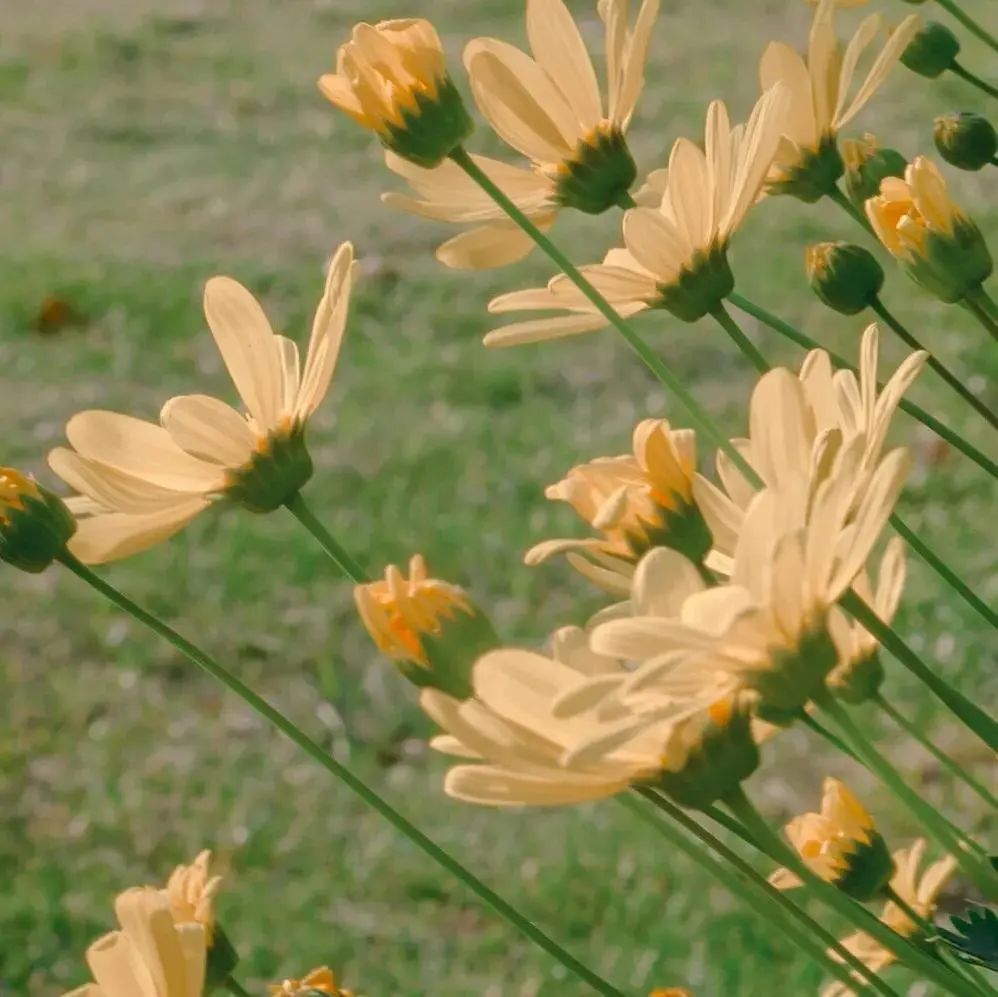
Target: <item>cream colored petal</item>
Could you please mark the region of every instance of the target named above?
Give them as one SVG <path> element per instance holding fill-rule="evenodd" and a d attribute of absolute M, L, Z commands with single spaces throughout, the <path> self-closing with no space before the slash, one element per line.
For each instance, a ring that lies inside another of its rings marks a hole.
<path fill-rule="evenodd" d="M 491 348 L 501 348 L 562 338 L 603 328 L 609 323 L 600 315 L 568 315 L 554 318 L 538 319 L 516 323 L 490 331 L 483 339 L 484 346 Z"/>
<path fill-rule="evenodd" d="M 554 699 L 565 690 L 575 687 L 579 680 L 578 673 L 553 659 L 525 650 L 506 648 L 490 652 L 479 658 L 473 669 L 473 685 L 480 700 L 501 716 L 512 722 L 547 733 L 546 727 L 550 727 L 550 706 Z M 559 739 L 557 734 L 553 729 L 549 734 L 553 740 Z"/>
<path fill-rule="evenodd" d="M 247 289 L 231 278 L 219 276 L 210 279 L 206 284 L 204 294 L 204 309 L 207 322 L 235 386 L 254 421 L 262 433 L 274 429 L 279 421 L 283 380 L 271 327 L 259 303 Z"/>
<path fill-rule="evenodd" d="M 447 772 L 444 784 L 444 791 L 452 797 L 476 804 L 498 806 L 548 806 L 574 804 L 603 798 L 621 791 L 627 787 L 627 780 L 616 779 L 612 781 L 591 776 L 583 777 L 553 772 L 549 779 L 512 773 L 500 768 L 485 765 L 455 766 Z"/>
<path fill-rule="evenodd" d="M 594 652 L 590 649 L 588 632 L 578 626 L 566 626 L 558 629 L 551 636 L 551 653 L 556 660 L 575 670 L 584 676 L 594 676 L 606 674 L 618 674 L 621 670 L 620 662 Z"/>
<path fill-rule="evenodd" d="M 835 0 L 820 0 L 813 21 L 809 37 L 808 58 L 808 68 L 811 76 L 815 118 L 819 135 L 829 132 L 833 122 L 833 111 L 836 106 L 839 89 L 839 49 L 834 27 Z"/>
<path fill-rule="evenodd" d="M 464 59 L 473 93 L 480 110 L 500 137 L 515 149 L 539 163 L 557 163 L 570 156 L 580 135 L 573 111 L 541 67 L 527 55 L 509 44 L 493 39 L 473 39 L 465 48 Z"/>
<path fill-rule="evenodd" d="M 840 127 L 839 122 L 847 103 L 855 71 L 859 61 L 863 54 L 879 33 L 883 25 L 883 18 L 877 13 L 864 19 L 848 44 L 842 60 L 839 89 L 833 115 L 836 132 Z"/>
<path fill-rule="evenodd" d="M 437 735 L 429 739 L 429 746 L 434 750 L 447 755 L 464 759 L 482 759 L 481 755 L 467 747 L 464 743 L 454 736 L 448 735 Z"/>
<path fill-rule="evenodd" d="M 439 246 L 435 257 L 446 266 L 454 269 L 483 270 L 506 266 L 524 259 L 534 248 L 533 240 L 512 222 L 503 220 L 474 228 L 453 237 Z M 543 218 L 542 230 L 548 230 L 554 222 L 554 213 Z"/>
<path fill-rule="evenodd" d="M 877 587 L 874 599 L 874 607 L 879 617 L 887 622 L 891 621 L 899 605 L 906 578 L 907 564 L 905 542 L 898 537 L 892 537 L 888 542 L 881 563 Z"/>
<path fill-rule="evenodd" d="M 612 620 L 597 627 L 591 635 L 591 646 L 599 653 L 630 660 L 646 660 L 674 650 L 696 650 L 709 648 L 712 642 L 709 636 L 686 625 L 677 620 L 644 616 L 621 620 Z"/>
<path fill-rule="evenodd" d="M 103 936 L 90 945 L 86 953 L 86 961 L 98 985 L 96 989 L 110 997 L 159 997 L 153 981 L 137 956 L 133 945 L 124 932 L 118 931 Z"/>
<path fill-rule="evenodd" d="M 159 890 L 147 887 L 139 887 L 125 891 L 116 898 L 115 911 L 123 932 L 128 938 L 153 981 L 155 988 L 150 992 L 158 997 L 172 997 L 177 994 L 187 997 L 187 969 L 168 901 Z"/>
<path fill-rule="evenodd" d="M 698 474 L 693 483 L 693 494 L 696 503 L 706 521 L 712 535 L 714 548 L 728 554 L 734 552 L 743 517 L 742 510 L 711 482 Z"/>
<path fill-rule="evenodd" d="M 622 129 L 627 130 L 645 83 L 645 66 L 653 28 L 658 16 L 660 4 L 659 0 L 643 0 L 625 51 L 621 57 L 622 65 L 621 81 L 615 104 L 611 105 L 610 116 Z"/>
<path fill-rule="evenodd" d="M 557 718 L 573 717 L 596 708 L 609 695 L 618 689 L 625 674 L 618 669 L 615 673 L 599 675 L 580 680 L 579 684 L 555 697 L 551 704 L 552 715 Z"/>
<path fill-rule="evenodd" d="M 565 538 L 543 541 L 530 548 L 524 555 L 524 563 L 530 566 L 536 566 L 554 557 L 570 551 L 596 549 L 601 549 L 606 546 L 604 541 L 592 538 L 583 538 L 577 539 Z"/>
<path fill-rule="evenodd" d="M 86 984 L 81 987 L 75 989 L 62 995 L 62 997 L 114 997 L 95 984 Z"/>
<path fill-rule="evenodd" d="M 657 548 L 648 552 L 640 561 L 635 571 L 632 592 L 632 600 L 636 615 L 654 617 L 679 617 L 685 599 L 703 590 L 704 583 L 693 564 L 681 554 L 668 548 Z"/>
<path fill-rule="evenodd" d="M 623 234 L 628 249 L 638 262 L 661 283 L 670 284 L 677 280 L 681 269 L 691 261 L 695 248 L 681 231 L 671 223 L 657 210 L 648 208 L 635 208 L 626 212 L 623 221 Z"/>
<path fill-rule="evenodd" d="M 606 567 L 576 553 L 568 552 L 565 557 L 570 566 L 585 578 L 611 595 L 625 597 L 629 595 L 630 591 L 631 578 L 626 569 L 625 562 L 619 561 L 620 569 Z M 587 554 L 592 555 L 593 551 L 589 550 Z"/>
<path fill-rule="evenodd" d="M 753 464 L 767 485 L 779 483 L 791 475 L 806 475 L 809 467 L 813 429 L 801 384 L 797 378 L 784 368 L 775 368 L 761 377 L 753 393 L 750 406 L 750 430 Z"/>
<path fill-rule="evenodd" d="M 812 350 L 806 355 L 798 376 L 803 386 L 807 403 L 814 416 L 816 432 L 838 427 L 838 412 L 833 381 L 833 371 L 828 353 L 823 350 Z"/>
<path fill-rule="evenodd" d="M 738 586 L 717 586 L 694 593 L 683 604 L 680 620 L 683 624 L 700 633 L 720 636 L 727 632 L 738 618 L 755 609 L 755 605 L 748 591 Z"/>
<path fill-rule="evenodd" d="M 202 997 L 205 984 L 207 950 L 204 924 L 191 922 L 176 925 L 175 929 L 179 944 L 186 983 L 186 997 Z"/>
<path fill-rule="evenodd" d="M 760 62 L 759 74 L 761 88 L 764 93 L 780 82 L 786 83 L 790 93 L 789 102 L 782 125 L 782 131 L 795 144 L 803 147 L 816 148 L 819 136 L 813 102 L 811 78 L 804 60 L 793 48 L 783 42 L 773 42 L 766 47 Z"/>
<path fill-rule="evenodd" d="M 526 17 L 527 34 L 534 57 L 563 94 L 574 113 L 580 130 L 584 131 L 594 128 L 603 118 L 600 93 L 591 59 L 574 20 L 562 0 L 527 0 Z"/>
<path fill-rule="evenodd" d="M 635 738 L 649 723 L 645 718 L 633 715 L 627 715 L 615 721 L 593 726 L 582 740 L 565 751 L 562 757 L 562 764 L 568 768 L 585 768 L 598 765 Z M 650 760 L 650 768 L 657 760 Z"/>
<path fill-rule="evenodd" d="M 681 138 L 673 145 L 668 168 L 669 173 L 668 194 L 673 214 L 686 243 L 695 249 L 705 249 L 711 245 L 715 231 L 711 178 L 704 152 L 688 139 Z"/>
<path fill-rule="evenodd" d="M 246 420 L 230 406 L 218 399 L 204 395 L 185 395 L 170 399 L 163 407 L 160 418 L 163 426 L 178 446 L 190 454 L 230 468 L 236 468 L 246 463 L 255 451 L 256 439 Z"/>
<path fill-rule="evenodd" d="M 704 152 L 709 165 L 711 206 L 710 210 L 711 226 L 716 227 L 725 214 L 734 176 L 734 155 L 737 150 L 732 146 L 730 121 L 726 106 L 722 101 L 715 100 L 709 105 L 706 119 Z"/>

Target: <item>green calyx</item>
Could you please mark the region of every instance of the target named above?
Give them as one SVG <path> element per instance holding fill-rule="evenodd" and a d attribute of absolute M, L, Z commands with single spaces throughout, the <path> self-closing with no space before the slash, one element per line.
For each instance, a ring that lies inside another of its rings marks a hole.
<path fill-rule="evenodd" d="M 942 158 L 951 165 L 963 170 L 977 171 L 994 162 L 998 151 L 998 133 L 987 118 L 968 112 L 960 112 L 940 116 L 935 119 L 933 131 L 935 144 Z"/>
<path fill-rule="evenodd" d="M 677 551 L 693 562 L 701 562 L 713 546 L 713 536 L 698 506 L 679 499 L 675 507 L 668 509 L 660 506 L 660 518 L 657 523 L 648 524 L 641 535 L 628 537 L 635 559 L 639 560 L 647 551 L 657 547 L 666 547 Z"/>
<path fill-rule="evenodd" d="M 220 988 L 232 973 L 239 960 L 238 954 L 221 925 L 215 923 L 212 934 L 212 941 L 207 953 L 205 980 L 205 992 L 209 993 L 214 989 Z"/>
<path fill-rule="evenodd" d="M 304 427 L 298 427 L 287 436 L 273 436 L 267 442 L 266 449 L 254 454 L 249 463 L 236 471 L 230 472 L 230 482 L 225 491 L 226 497 L 252 512 L 261 513 L 272 512 L 283 505 L 302 488 L 312 476 L 313 464 L 305 444 Z"/>
<path fill-rule="evenodd" d="M 838 662 L 838 651 L 824 626 L 808 631 L 800 640 L 796 648 L 774 652 L 770 668 L 750 673 L 749 681 L 760 697 L 756 712 L 760 718 L 774 724 L 786 726 L 799 716 L 804 706 L 823 690 L 826 678 Z"/>
<path fill-rule="evenodd" d="M 880 193 L 881 182 L 888 177 L 903 177 L 908 163 L 902 154 L 891 148 L 881 148 L 874 151 L 857 163 L 848 165 L 845 172 L 845 182 L 847 194 L 852 202 L 860 211 L 864 210 L 865 200 Z"/>
<path fill-rule="evenodd" d="M 833 669 L 827 679 L 827 685 L 832 695 L 844 702 L 855 705 L 871 700 L 877 695 L 885 678 L 885 671 L 879 654 L 876 650 L 855 662 L 847 662 Z"/>
<path fill-rule="evenodd" d="M 21 494 L 18 505 L 4 505 L 0 510 L 0 559 L 27 573 L 40 573 L 62 554 L 77 528 L 76 520 L 63 501 L 53 493 L 40 486 L 33 485 L 32 492 Z"/>
<path fill-rule="evenodd" d="M 875 300 L 883 286 L 885 279 L 884 271 L 873 255 L 864 248 L 844 242 L 826 242 L 809 247 L 806 253 L 806 272 L 812 289 L 820 300 L 830 308 L 844 315 L 854 315 L 864 310 Z"/>
<path fill-rule="evenodd" d="M 846 867 L 835 880 L 834 885 L 843 892 L 857 901 L 866 902 L 880 895 L 888 884 L 895 871 L 895 864 L 885 841 L 876 830 L 870 832 L 870 840 L 866 842 L 857 842 L 853 850 L 845 857 Z"/>
<path fill-rule="evenodd" d="M 596 129 L 592 136 L 579 142 L 572 157 L 559 164 L 556 180 L 556 199 L 561 205 L 594 215 L 599 214 L 614 206 L 626 208 L 632 206 L 629 192 L 637 177 L 637 168 L 623 133 L 618 127 Z"/>
<path fill-rule="evenodd" d="M 424 168 L 431 169 L 439 165 L 459 146 L 466 140 L 473 130 L 473 122 L 455 85 L 449 76 L 445 75 L 437 84 L 435 97 L 419 92 L 414 94 L 416 109 L 402 111 L 403 124 L 399 125 L 388 125 L 387 130 L 380 136 L 383 144 L 400 156 Z"/>
<path fill-rule="evenodd" d="M 831 192 L 846 169 L 834 136 L 826 135 L 815 150 L 805 152 L 797 164 L 783 169 L 779 178 L 767 183 L 767 191 L 774 195 L 790 195 L 806 203 L 814 203 Z"/>
<path fill-rule="evenodd" d="M 900 61 L 913 72 L 928 78 L 935 78 L 951 68 L 960 50 L 960 43 L 956 35 L 943 24 L 933 21 L 926 21 L 910 42 L 901 56 Z"/>
<path fill-rule="evenodd" d="M 947 304 L 961 300 L 979 287 L 990 275 L 993 269 L 993 261 L 983 236 L 972 220 L 964 216 L 955 220 L 953 234 L 929 232 L 919 252 L 909 254 L 902 262 L 902 266 L 911 278 Z"/>
<path fill-rule="evenodd" d="M 682 321 L 694 322 L 716 310 L 734 289 L 734 278 L 726 257 L 726 246 L 717 245 L 708 252 L 699 252 L 690 265 L 682 270 L 677 280 L 668 285 L 659 285 L 659 296 L 656 306 L 667 310 Z"/>

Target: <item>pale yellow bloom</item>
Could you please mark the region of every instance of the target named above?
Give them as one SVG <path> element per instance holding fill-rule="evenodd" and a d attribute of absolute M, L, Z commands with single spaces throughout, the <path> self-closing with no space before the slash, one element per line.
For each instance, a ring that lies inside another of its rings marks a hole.
<path fill-rule="evenodd" d="M 203 849 L 190 865 L 178 865 L 169 878 L 164 891 L 174 918 L 178 923 L 197 922 L 204 926 L 207 944 L 211 948 L 215 926 L 214 902 L 223 882 L 221 875 L 209 875 L 211 852 Z"/>
<path fill-rule="evenodd" d="M 80 526 L 69 547 L 83 562 L 100 563 L 138 553 L 168 538 L 216 501 L 228 497 L 260 512 L 278 507 L 309 478 L 312 466 L 302 439 L 307 421 L 328 392 L 342 341 L 354 268 L 352 247 L 347 242 L 336 251 L 316 314 L 304 366 L 295 343 L 273 331 L 259 304 L 243 286 L 226 277 L 211 278 L 204 291 L 206 319 L 247 413 L 207 395 L 186 395 L 170 399 L 161 411 L 160 425 L 113 412 L 97 410 L 81 412 L 70 420 L 65 431 L 72 449 L 56 448 L 48 459 L 53 470 L 81 495 L 69 501 Z"/>
<path fill-rule="evenodd" d="M 128 889 L 116 898 L 115 909 L 120 929 L 103 936 L 89 947 L 85 957 L 96 982 L 73 991 L 65 997 L 201 997 L 204 988 L 207 950 L 204 925 L 196 922 L 175 923 L 168 900 L 162 891 L 149 887 Z"/>
<path fill-rule="evenodd" d="M 601 264 L 584 267 L 583 272 L 621 316 L 629 317 L 650 308 L 665 307 L 690 320 L 715 307 L 734 285 L 724 257 L 729 241 L 757 200 L 780 135 L 785 109 L 785 89 L 776 87 L 758 100 L 747 124 L 732 127 L 724 103 L 712 102 L 707 113 L 704 150 L 688 139 L 677 140 L 671 152 L 667 183 L 656 207 L 637 207 L 626 212 L 623 221 L 624 248 L 611 249 Z M 490 332 L 484 339 L 487 346 L 505 346 L 557 338 L 602 328 L 608 322 L 564 275 L 557 276 L 547 286 L 500 295 L 490 303 L 489 310 L 495 314 L 527 310 L 561 311 L 557 317 L 522 321 Z"/>
<path fill-rule="evenodd" d="M 317 993 L 329 995 L 329 997 L 353 997 L 352 992 L 337 986 L 335 976 L 328 967 L 324 966 L 314 969 L 301 979 L 293 978 L 285 979 L 281 983 L 270 985 L 269 990 L 271 997 L 305 997 Z"/>
<path fill-rule="evenodd" d="M 910 848 L 897 850 L 894 854 L 895 872 L 889 886 L 922 918 L 931 921 L 939 895 L 956 868 L 956 861 L 951 855 L 932 863 L 919 877 L 919 868 L 925 853 L 926 841 L 918 838 Z M 872 970 L 878 973 L 896 961 L 896 955 L 864 932 L 855 932 L 842 940 L 842 945 Z M 915 937 L 921 929 L 893 902 L 887 901 L 879 919 L 897 933 L 905 937 Z M 856 993 L 838 981 L 827 986 L 822 990 L 821 997 L 853 997 Z M 832 958 L 841 959 L 834 951 L 830 951 Z"/>
<path fill-rule="evenodd" d="M 547 498 L 568 502 L 583 520 L 602 534 L 602 538 L 547 540 L 535 546 L 524 556 L 527 564 L 537 564 L 558 553 L 576 552 L 586 556 L 573 558 L 572 563 L 594 581 L 619 593 L 629 591 L 630 566 L 651 546 L 692 547 L 690 557 L 703 556 L 710 547 L 710 536 L 692 500 L 692 486 L 696 465 L 695 434 L 690 430 L 673 430 L 666 420 L 647 419 L 638 424 L 633 433 L 633 455 L 599 458 L 571 469 L 564 479 L 544 490 Z"/>
<path fill-rule="evenodd" d="M 769 180 L 776 182 L 792 180 L 796 171 L 807 168 L 811 158 L 821 153 L 824 146 L 834 147 L 836 136 L 862 109 L 876 93 L 918 29 L 920 21 L 917 15 L 909 15 L 890 34 L 859 86 L 853 91 L 854 77 L 863 54 L 882 32 L 885 22 L 880 14 L 872 14 L 863 21 L 844 50 L 840 48 L 834 25 L 835 0 L 820 0 L 812 24 L 806 61 L 790 46 L 782 42 L 773 42 L 766 49 L 760 61 L 759 74 L 763 91 L 780 82 L 790 89 L 792 100 L 784 121 L 784 139 L 777 154 Z M 830 179 L 833 183 L 842 169 L 839 161 L 837 174 Z"/>

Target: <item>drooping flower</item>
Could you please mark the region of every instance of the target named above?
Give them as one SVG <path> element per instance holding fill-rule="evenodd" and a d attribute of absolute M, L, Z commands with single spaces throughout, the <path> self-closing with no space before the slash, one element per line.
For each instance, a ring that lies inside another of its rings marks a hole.
<path fill-rule="evenodd" d="M 328 997 L 354 997 L 352 992 L 337 985 L 334 973 L 328 967 L 324 966 L 312 970 L 302 978 L 288 978 L 277 984 L 270 985 L 269 990 L 271 997 L 316 997 L 316 995 L 328 995 Z"/>
<path fill-rule="evenodd" d="M 601 538 L 550 540 L 536 545 L 524 556 L 527 564 L 537 564 L 558 553 L 577 552 L 586 556 L 573 558 L 572 564 L 597 583 L 618 592 L 629 590 L 629 568 L 651 547 L 664 546 L 679 550 L 692 560 L 701 561 L 711 547 L 711 536 L 691 494 L 696 465 L 695 436 L 692 430 L 673 430 L 666 420 L 645 419 L 636 426 L 633 436 L 633 455 L 599 458 L 571 469 L 563 480 L 545 489 L 546 497 L 570 503 L 579 516 L 602 534 Z"/>
<path fill-rule="evenodd" d="M 910 848 L 897 850 L 893 856 L 895 872 L 890 882 L 891 887 L 897 895 L 925 920 L 931 921 L 938 897 L 956 868 L 956 860 L 950 855 L 927 866 L 920 878 L 919 871 L 927 843 L 924 839 L 917 839 Z M 865 932 L 856 932 L 843 939 L 841 944 L 871 970 L 878 973 L 896 961 L 897 956 Z M 898 934 L 909 938 L 917 936 L 921 929 L 892 901 L 887 901 L 879 919 Z M 821 997 L 855 997 L 855 992 L 839 981 L 824 987 Z M 834 951 L 829 951 L 830 957 L 841 960 Z"/>
<path fill-rule="evenodd" d="M 120 928 L 100 938 L 89 947 L 85 957 L 96 982 L 73 991 L 64 997 L 202 997 L 205 983 L 206 957 L 205 926 L 196 922 L 176 922 L 171 912 L 169 902 L 162 891 L 149 887 L 128 889 L 116 898 L 115 909 Z"/>
<path fill-rule="evenodd" d="M 220 875 L 210 875 L 211 852 L 203 849 L 191 864 L 177 866 L 168 879 L 164 891 L 174 918 L 179 923 L 196 922 L 204 926 L 207 946 L 212 947 L 215 928 L 215 900 L 224 880 Z"/>
<path fill-rule="evenodd" d="M 76 528 L 75 519 L 63 501 L 33 480 L 15 469 L 0 466 L 0 560 L 29 573 L 38 573 L 50 565 L 65 549 Z"/>
<path fill-rule="evenodd" d="M 694 321 L 717 307 L 734 286 L 726 255 L 728 244 L 757 199 L 779 139 L 786 108 L 786 89 L 777 86 L 759 98 L 746 125 L 731 126 L 725 104 L 714 100 L 707 110 L 704 150 L 688 139 L 678 139 L 671 151 L 667 181 L 656 207 L 636 207 L 624 213 L 623 225 L 624 248 L 611 249 L 602 263 L 582 268 L 584 274 L 621 316 L 629 317 L 651 308 L 664 308 L 685 321 Z M 506 346 L 551 339 L 599 329 L 609 323 L 567 278 L 559 274 L 544 287 L 503 294 L 488 305 L 493 315 L 530 309 L 563 312 L 559 316 L 518 322 L 492 331 L 485 338 L 486 346 Z"/>
<path fill-rule="evenodd" d="M 215 502 L 225 498 L 257 512 L 272 511 L 292 497 L 311 476 L 312 466 L 304 440 L 307 422 L 328 392 L 343 336 L 354 269 L 352 246 L 348 242 L 338 248 L 329 269 L 325 290 L 315 315 L 305 363 L 301 366 L 296 343 L 273 332 L 259 304 L 243 286 L 226 277 L 212 278 L 205 287 L 204 304 L 207 321 L 246 411 L 245 415 L 218 399 L 201 394 L 174 397 L 162 408 L 159 425 L 118 413 L 96 410 L 81 412 L 68 421 L 66 432 L 71 448 L 57 448 L 50 453 L 49 464 L 81 496 L 68 502 L 79 522 L 69 550 L 86 563 L 100 563 L 136 554 L 170 537 Z"/>
<path fill-rule="evenodd" d="M 888 177 L 882 181 L 879 194 L 866 201 L 866 214 L 879 240 L 900 263 L 911 278 L 945 302 L 959 301 L 978 288 L 993 270 L 993 261 L 982 235 L 973 220 L 951 200 L 945 180 L 933 162 L 920 155 L 906 169 L 904 178 Z"/>
<path fill-rule="evenodd" d="M 820 813 L 807 813 L 794 818 L 786 825 L 785 832 L 791 843 L 809 869 L 815 874 L 863 903 L 880 894 L 894 873 L 894 864 L 883 838 L 877 830 L 872 817 L 842 782 L 832 777 L 825 780 Z M 770 877 L 771 883 L 781 889 L 788 889 L 803 885 L 798 875 L 786 869 L 780 869 Z"/>
<path fill-rule="evenodd" d="M 769 176 L 769 190 L 774 193 L 789 193 L 811 203 L 830 192 L 843 172 L 843 163 L 837 148 L 837 135 L 864 107 L 880 87 L 918 29 L 920 19 L 914 14 L 908 16 L 892 31 L 861 84 L 853 91 L 853 82 L 861 57 L 882 31 L 884 21 L 880 14 L 869 15 L 861 24 L 845 49 L 841 50 L 835 31 L 835 0 L 820 0 L 812 24 L 806 61 L 795 49 L 783 42 L 773 42 L 764 50 L 759 69 L 760 82 L 764 91 L 780 81 L 791 90 L 792 101 L 784 122 L 784 137 Z"/>
<path fill-rule="evenodd" d="M 375 25 L 360 23 L 353 28 L 351 40 L 338 48 L 336 73 L 322 75 L 318 82 L 319 89 L 328 100 L 362 126 L 374 132 L 387 148 L 424 168 L 437 166 L 471 133 L 473 124 L 446 69 L 444 54 L 436 30 L 428 20 L 416 18 L 382 21 Z"/>

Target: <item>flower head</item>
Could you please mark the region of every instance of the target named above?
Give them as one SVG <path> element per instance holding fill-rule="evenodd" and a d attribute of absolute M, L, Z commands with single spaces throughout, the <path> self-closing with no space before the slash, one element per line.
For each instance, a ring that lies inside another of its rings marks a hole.
<path fill-rule="evenodd" d="M 904 156 L 892 148 L 882 148 L 872 133 L 865 133 L 861 139 L 843 139 L 840 144 L 840 151 L 845 167 L 845 182 L 847 191 L 852 202 L 858 209 L 863 210 L 865 201 L 878 193 L 883 179 L 889 176 L 902 177 L 908 164 Z"/>
<path fill-rule="evenodd" d="M 216 501 L 226 498 L 255 511 L 271 511 L 287 501 L 311 477 L 312 465 L 303 440 L 307 422 L 328 391 L 341 345 L 354 269 L 352 248 L 348 242 L 339 248 L 329 269 L 325 291 L 317 309 L 305 362 L 301 364 L 296 343 L 273 332 L 259 304 L 245 288 L 227 277 L 209 280 L 203 297 L 207 321 L 247 413 L 205 394 L 173 397 L 162 409 L 159 425 L 113 412 L 94 410 L 76 414 L 66 426 L 70 448 L 56 448 L 48 459 L 53 470 L 81 495 L 69 501 L 79 525 L 69 549 L 84 562 L 101 563 L 140 552 L 168 538 Z"/>
<path fill-rule="evenodd" d="M 998 159 L 998 132 L 987 118 L 967 111 L 939 116 L 934 121 L 934 141 L 938 152 L 945 161 L 960 169 L 977 172 Z"/>
<path fill-rule="evenodd" d="M 0 559 L 26 572 L 35 573 L 42 571 L 63 551 L 76 529 L 74 517 L 63 501 L 28 477 L 13 468 L 0 467 Z"/>
<path fill-rule="evenodd" d="M 732 127 L 723 102 L 713 101 L 707 110 L 704 149 L 688 139 L 680 139 L 673 145 L 665 187 L 656 182 L 649 189 L 649 197 L 657 197 L 657 207 L 637 207 L 626 212 L 623 221 L 624 248 L 611 249 L 602 263 L 582 268 L 586 277 L 624 318 L 652 308 L 665 308 L 685 321 L 694 321 L 716 308 L 734 286 L 725 254 L 731 238 L 757 200 L 780 135 L 785 108 L 785 90 L 779 86 L 760 97 L 747 123 Z M 488 309 L 495 314 L 525 310 L 550 310 L 565 313 L 555 317 L 519 322 L 490 332 L 485 338 L 486 346 L 506 346 L 567 336 L 604 327 L 608 322 L 563 274 L 553 279 L 546 287 L 508 293 L 493 300 Z"/>
<path fill-rule="evenodd" d="M 330 997 L 353 997 L 352 992 L 338 986 L 333 972 L 327 967 L 323 966 L 312 970 L 301 979 L 293 978 L 286 979 L 277 984 L 270 985 L 269 990 L 271 997 L 319 997 L 324 994 Z"/>
<path fill-rule="evenodd" d="M 767 89 L 780 81 L 791 90 L 792 101 L 784 122 L 784 138 L 769 177 L 771 192 L 793 194 L 806 201 L 814 201 L 828 192 L 842 174 L 843 164 L 836 147 L 837 135 L 865 106 L 880 87 L 918 28 L 919 18 L 910 14 L 890 35 L 858 88 L 853 93 L 853 82 L 860 59 L 883 29 L 883 18 L 875 13 L 864 19 L 844 51 L 840 49 L 834 25 L 835 0 L 820 0 L 813 20 L 806 59 L 784 42 L 773 42 L 766 49 L 760 61 L 759 74 L 762 88 Z"/>
<path fill-rule="evenodd" d="M 444 54 L 437 32 L 428 20 L 414 19 L 382 21 L 375 25 L 360 23 L 354 27 L 351 39 L 338 49 L 336 72 L 319 78 L 319 89 L 327 99 L 362 126 L 376 133 L 385 146 L 422 167 L 438 166 L 471 132 L 473 125 L 457 91 L 446 70 Z"/>
<path fill-rule="evenodd" d="M 599 458 L 571 469 L 563 480 L 545 489 L 546 497 L 570 503 L 579 516 L 602 534 L 600 539 L 544 541 L 526 553 L 527 564 L 536 564 L 557 553 L 573 551 L 587 555 L 589 559 L 577 557 L 571 562 L 585 573 L 589 567 L 592 580 L 605 583 L 607 570 L 617 567 L 625 588 L 629 587 L 626 565 L 635 563 L 646 550 L 659 545 L 678 549 L 694 560 L 702 560 L 712 544 L 708 529 L 692 498 L 692 484 L 696 465 L 695 436 L 692 430 L 673 430 L 666 420 L 647 419 L 638 424 L 633 434 L 633 455 Z"/>
<path fill-rule="evenodd" d="M 823 303 L 844 315 L 852 315 L 861 312 L 875 301 L 883 285 L 885 277 L 883 270 L 875 257 L 864 248 L 844 242 L 823 242 L 808 247 L 805 254 L 805 269 L 812 289 Z"/>
<path fill-rule="evenodd" d="M 209 875 L 211 852 L 203 849 L 190 865 L 178 865 L 169 878 L 164 891 L 174 918 L 179 923 L 194 921 L 204 926 L 207 946 L 211 948 L 214 940 L 215 922 L 214 902 L 223 882 L 221 875 Z"/>
<path fill-rule="evenodd" d="M 65 997 L 202 997 L 205 982 L 206 944 L 204 925 L 196 922 L 176 922 L 164 893 L 151 887 L 129 889 L 116 898 L 115 909 L 120 928 L 98 939 L 87 949 L 87 962 L 96 982 L 73 992 Z"/>
<path fill-rule="evenodd" d="M 784 829 L 791 843 L 810 870 L 822 879 L 834 885 L 856 899 L 866 901 L 879 894 L 894 873 L 894 863 L 870 815 L 843 783 L 829 777 L 825 782 L 820 813 L 808 813 L 794 818 Z M 770 881 L 782 889 L 800 886 L 801 882 L 795 874 L 783 869 L 774 874 Z"/>
<path fill-rule="evenodd" d="M 866 213 L 879 240 L 897 258 L 911 278 L 945 302 L 958 301 L 981 284 L 992 273 L 993 261 L 977 225 L 951 200 L 945 180 L 933 162 L 920 155 L 906 169 L 904 178 L 888 177 L 882 181 L 879 194 L 866 201 Z"/>

